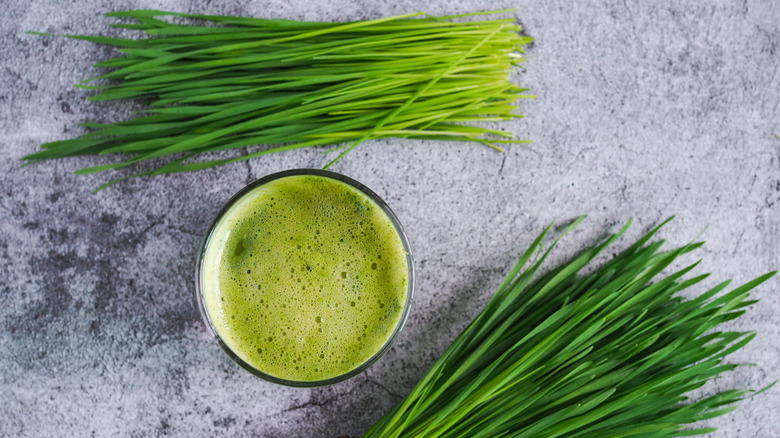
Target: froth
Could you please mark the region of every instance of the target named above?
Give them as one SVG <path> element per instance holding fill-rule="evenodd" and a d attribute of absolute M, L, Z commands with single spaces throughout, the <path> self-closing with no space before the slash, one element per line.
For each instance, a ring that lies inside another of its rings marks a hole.
<path fill-rule="evenodd" d="M 406 255 L 396 229 L 381 208 L 364 194 L 345 184 L 329 178 L 313 176 L 292 176 L 275 180 L 254 190 L 236 203 L 225 215 L 212 233 L 205 253 L 202 283 L 207 310 L 221 337 L 242 359 L 263 372 L 283 379 L 301 381 L 321 380 L 340 375 L 363 364 L 381 349 L 400 321 L 408 289 L 408 271 Z"/>

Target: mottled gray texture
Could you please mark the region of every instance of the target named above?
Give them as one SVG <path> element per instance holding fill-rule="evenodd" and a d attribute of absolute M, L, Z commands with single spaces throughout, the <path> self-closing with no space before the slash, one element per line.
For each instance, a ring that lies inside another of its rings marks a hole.
<path fill-rule="evenodd" d="M 780 2 L 679 2 L 451 1 L 323 0 L 202 2 L 3 0 L 0 13 L 0 357 L 0 436 L 318 436 L 358 435 L 402 397 L 485 302 L 515 256 L 548 223 L 587 214 L 591 217 L 563 244 L 554 261 L 569 255 L 601 236 L 606 228 L 634 216 L 631 238 L 673 213 L 679 216 L 663 234 L 678 244 L 693 238 L 709 223 L 701 272 L 716 272 L 710 284 L 727 277 L 741 282 L 780 266 L 780 107 Z M 368 142 L 332 169 L 364 182 L 387 200 L 405 225 L 415 252 L 419 284 L 412 316 L 394 348 L 374 368 L 350 381 L 321 389 L 292 389 L 263 382 L 234 365 L 208 335 L 195 306 L 193 273 L 196 248 L 211 218 L 226 199 L 248 181 L 271 172 L 296 167 L 321 167 L 330 158 L 315 150 L 302 150 L 193 174 L 130 181 L 95 195 L 91 192 L 105 176 L 73 176 L 72 170 L 105 160 L 88 157 L 21 168 L 18 158 L 35 150 L 40 143 L 84 132 L 76 123 L 86 120 L 116 120 L 134 107 L 127 103 L 93 104 L 71 85 L 95 73 L 89 66 L 112 52 L 86 42 L 24 35 L 25 30 L 56 32 L 105 31 L 107 21 L 99 14 L 116 9 L 153 8 L 317 20 L 369 19 L 421 9 L 437 15 L 501 7 L 519 7 L 518 18 L 536 40 L 520 78 L 539 98 L 522 102 L 525 118 L 503 126 L 534 143 L 509 147 L 505 154 L 475 145 L 396 140 Z M 705 390 L 736 387 L 759 388 L 780 377 L 780 282 L 774 278 L 755 293 L 762 301 L 731 327 L 758 331 L 759 336 L 730 360 L 759 365 L 739 368 Z M 780 437 L 780 388 L 743 402 L 737 411 L 708 423 L 721 428 L 714 437 Z"/>

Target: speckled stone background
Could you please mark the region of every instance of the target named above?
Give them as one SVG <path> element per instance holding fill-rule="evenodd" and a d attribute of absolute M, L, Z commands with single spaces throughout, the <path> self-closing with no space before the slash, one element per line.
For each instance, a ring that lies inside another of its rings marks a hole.
<path fill-rule="evenodd" d="M 778 1 L 646 2 L 331 0 L 253 1 L 105 1 L 3 0 L 0 9 L 0 382 L 0 436 L 203 436 L 330 437 L 359 435 L 407 393 L 444 348 L 480 310 L 514 258 L 547 223 L 586 214 L 591 217 L 563 243 L 553 262 L 571 255 L 630 217 L 635 217 L 632 238 L 673 213 L 678 217 L 663 233 L 674 243 L 687 242 L 709 224 L 700 272 L 716 272 L 709 284 L 729 277 L 740 283 L 780 266 L 780 12 Z M 109 160 L 89 158 L 50 162 L 22 168 L 18 159 L 43 143 L 85 132 L 76 123 L 87 120 L 116 120 L 135 108 L 131 103 L 95 104 L 70 85 L 96 73 L 90 65 L 109 56 L 112 50 L 85 42 L 25 35 L 26 30 L 66 33 L 107 31 L 102 13 L 117 9 L 146 8 L 315 20 L 369 19 L 423 9 L 437 15 L 506 7 L 521 9 L 514 14 L 536 40 L 519 77 L 539 98 L 521 102 L 525 118 L 503 126 L 534 143 L 511 147 L 503 154 L 481 146 L 417 141 L 376 141 L 365 144 L 332 169 L 360 180 L 384 197 L 404 223 L 415 251 L 418 285 L 412 316 L 394 348 L 377 365 L 351 381 L 320 389 L 292 389 L 260 381 L 232 363 L 206 331 L 193 299 L 195 250 L 213 215 L 228 197 L 249 181 L 271 172 L 298 167 L 322 167 L 330 158 L 315 150 L 302 150 L 193 174 L 134 180 L 92 195 L 105 176 L 73 176 L 72 170 Z M 754 293 L 762 301 L 731 327 L 760 333 L 756 339 L 730 361 L 758 365 L 743 367 L 708 386 L 704 393 L 735 387 L 759 388 L 780 377 L 780 281 L 774 278 Z M 744 401 L 736 412 L 707 423 L 721 428 L 713 437 L 780 437 L 780 388 Z"/>

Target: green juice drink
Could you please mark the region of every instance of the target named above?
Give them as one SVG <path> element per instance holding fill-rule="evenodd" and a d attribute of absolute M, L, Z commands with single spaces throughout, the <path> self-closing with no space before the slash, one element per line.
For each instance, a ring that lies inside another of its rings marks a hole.
<path fill-rule="evenodd" d="M 401 326 L 409 304 L 411 261 L 401 233 L 390 211 L 355 186 L 359 184 L 331 172 L 305 170 L 288 172 L 262 180 L 232 200 L 217 220 L 202 248 L 199 281 L 203 308 L 214 331 L 228 351 L 247 369 L 278 383 L 323 382 L 349 377 L 377 358 Z"/>

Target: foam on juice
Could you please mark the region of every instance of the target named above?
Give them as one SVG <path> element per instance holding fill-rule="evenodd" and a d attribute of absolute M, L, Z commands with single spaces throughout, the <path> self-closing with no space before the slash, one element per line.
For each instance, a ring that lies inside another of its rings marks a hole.
<path fill-rule="evenodd" d="M 296 381 L 318 381 L 341 375 L 363 364 L 381 349 L 399 324 L 407 298 L 409 275 L 406 254 L 399 235 L 390 219 L 372 199 L 346 183 L 322 176 L 298 175 L 276 179 L 256 188 L 232 205 L 213 230 L 204 253 L 201 282 L 206 309 L 217 332 L 234 353 L 256 369 L 278 378 Z"/>

